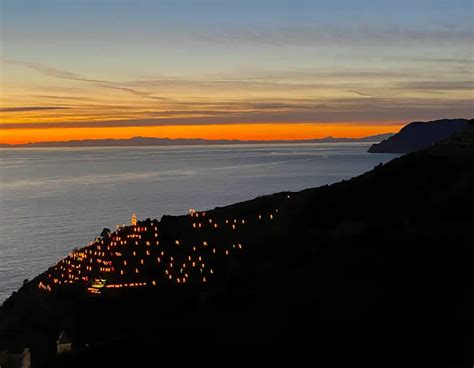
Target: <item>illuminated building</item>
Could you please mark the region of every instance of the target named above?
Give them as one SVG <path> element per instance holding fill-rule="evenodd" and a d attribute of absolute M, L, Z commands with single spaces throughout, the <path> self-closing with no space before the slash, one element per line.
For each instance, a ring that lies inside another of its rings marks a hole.
<path fill-rule="evenodd" d="M 61 354 L 72 350 L 72 342 L 67 336 L 65 332 L 66 331 L 62 331 L 58 338 L 56 342 L 57 348 L 57 354 Z"/>

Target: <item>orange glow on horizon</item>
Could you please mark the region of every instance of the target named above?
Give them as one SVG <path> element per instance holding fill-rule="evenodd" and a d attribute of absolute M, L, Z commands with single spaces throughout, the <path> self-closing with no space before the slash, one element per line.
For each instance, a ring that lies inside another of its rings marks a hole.
<path fill-rule="evenodd" d="M 312 123 L 254 124 L 187 125 L 173 126 L 128 127 L 86 128 L 61 128 L 39 129 L 10 129 L 0 130 L 0 142 L 10 144 L 20 144 L 32 142 L 57 141 L 93 139 L 104 139 L 108 138 L 119 139 L 126 139 L 138 136 L 165 138 L 186 138 L 254 140 L 297 140 L 321 138 L 329 136 L 351 138 L 357 138 L 386 133 L 397 133 L 405 124 L 398 122 L 393 122 L 380 125 L 368 123 Z"/>

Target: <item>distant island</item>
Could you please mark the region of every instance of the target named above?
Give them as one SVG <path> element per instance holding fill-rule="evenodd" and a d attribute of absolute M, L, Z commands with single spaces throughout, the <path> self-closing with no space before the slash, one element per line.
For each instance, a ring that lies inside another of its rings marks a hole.
<path fill-rule="evenodd" d="M 321 351 L 383 351 L 389 346 L 402 350 L 415 347 L 417 357 L 425 359 L 427 352 L 436 351 L 436 358 L 452 367 L 463 362 L 463 347 L 471 350 L 474 318 L 474 291 L 472 284 L 474 205 L 474 124 L 468 128 L 433 146 L 395 159 L 353 179 L 297 192 L 282 192 L 207 211 L 191 209 L 187 215 L 138 220 L 132 215 L 131 224 L 112 231 L 105 229 L 87 246 L 72 251 L 70 255 L 22 286 L 0 307 L 0 350 L 19 351 L 29 347 L 35 366 L 95 366 L 100 358 L 107 358 L 107 366 L 114 366 L 125 357 L 147 356 L 154 359 L 162 346 L 210 345 L 214 343 L 277 343 L 302 346 L 310 342 Z M 356 327 L 350 332 L 333 328 L 336 321 Z"/>
<path fill-rule="evenodd" d="M 171 146 L 194 145 L 213 145 L 258 144 L 275 144 L 314 143 L 336 143 L 355 142 L 368 143 L 379 142 L 392 136 L 395 133 L 387 133 L 383 134 L 359 138 L 343 138 L 327 137 L 318 139 L 296 140 L 223 140 L 211 140 L 196 138 L 189 139 L 181 138 L 174 139 L 166 138 L 142 137 L 135 137 L 128 139 L 114 139 L 110 138 L 100 139 L 73 140 L 67 141 L 58 141 L 38 142 L 22 144 L 0 144 L 0 148 L 20 148 L 59 147 L 121 147 L 130 146 L 134 147 L 139 146 Z"/>
<path fill-rule="evenodd" d="M 431 146 L 440 141 L 446 139 L 468 127 L 469 120 L 465 119 L 444 119 L 435 121 L 423 122 L 412 122 L 404 127 L 396 134 L 389 137 L 378 143 L 374 144 L 369 148 L 368 152 L 373 153 L 406 153 L 413 152 Z"/>

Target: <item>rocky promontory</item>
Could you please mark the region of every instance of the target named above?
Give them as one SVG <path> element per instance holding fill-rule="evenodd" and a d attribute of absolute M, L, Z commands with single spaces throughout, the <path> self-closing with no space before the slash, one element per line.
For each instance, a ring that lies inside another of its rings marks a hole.
<path fill-rule="evenodd" d="M 373 153 L 407 153 L 416 151 L 431 146 L 440 141 L 449 138 L 454 134 L 467 128 L 470 120 L 464 119 L 444 119 L 427 122 L 413 122 L 405 126 L 396 134 L 385 139 L 379 143 L 374 144 L 369 148 L 368 152 Z"/>

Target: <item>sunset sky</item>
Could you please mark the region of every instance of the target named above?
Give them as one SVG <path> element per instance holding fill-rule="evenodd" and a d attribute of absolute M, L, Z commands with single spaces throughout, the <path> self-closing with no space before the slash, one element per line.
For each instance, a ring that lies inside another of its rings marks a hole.
<path fill-rule="evenodd" d="M 473 118 L 473 49 L 474 43 L 473 2 L 469 0 L 335 0 L 328 1 L 272 0 L 168 1 L 132 0 L 1 0 L 0 143 L 20 143 L 36 141 L 94 138 L 124 138 L 136 136 L 256 139 L 281 139 L 314 138 L 328 135 L 354 137 L 396 131 L 408 121 L 444 118 Z"/>

